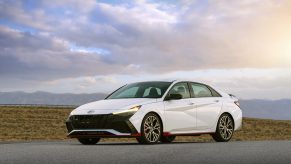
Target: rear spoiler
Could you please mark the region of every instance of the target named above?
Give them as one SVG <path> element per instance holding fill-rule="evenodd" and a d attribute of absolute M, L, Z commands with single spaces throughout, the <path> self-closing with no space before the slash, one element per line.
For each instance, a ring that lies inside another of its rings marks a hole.
<path fill-rule="evenodd" d="M 239 107 L 240 107 L 240 104 L 238 99 L 235 95 L 231 94 L 228 94 L 230 97 L 231 98 L 233 99 L 235 104 Z"/>
<path fill-rule="evenodd" d="M 237 101 L 238 101 L 238 99 L 235 95 L 231 94 L 228 94 L 230 97 L 231 98 Z"/>
<path fill-rule="evenodd" d="M 228 94 L 229 96 L 233 98 L 238 98 L 236 96 L 232 94 Z"/>

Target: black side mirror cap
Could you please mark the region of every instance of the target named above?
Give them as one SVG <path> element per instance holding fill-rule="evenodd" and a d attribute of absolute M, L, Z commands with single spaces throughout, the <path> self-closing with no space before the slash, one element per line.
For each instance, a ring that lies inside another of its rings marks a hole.
<path fill-rule="evenodd" d="M 165 101 L 166 100 L 178 100 L 183 98 L 184 97 L 180 94 L 174 93 L 170 94 L 166 97 Z"/>

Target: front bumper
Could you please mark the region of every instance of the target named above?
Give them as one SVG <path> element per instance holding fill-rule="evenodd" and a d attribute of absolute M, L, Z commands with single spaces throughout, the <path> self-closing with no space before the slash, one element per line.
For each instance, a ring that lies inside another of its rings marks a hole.
<path fill-rule="evenodd" d="M 122 114 L 113 115 L 115 114 L 90 115 L 74 115 L 70 116 L 66 122 L 66 126 L 68 131 L 68 137 L 72 138 L 91 137 L 134 137 L 139 136 L 138 132 L 129 120 L 129 118 L 134 114 L 132 113 L 126 113 Z"/>

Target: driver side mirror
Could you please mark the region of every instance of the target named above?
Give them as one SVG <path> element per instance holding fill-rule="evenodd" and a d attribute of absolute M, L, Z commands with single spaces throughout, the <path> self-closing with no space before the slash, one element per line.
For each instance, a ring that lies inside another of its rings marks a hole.
<path fill-rule="evenodd" d="M 176 93 L 171 93 L 173 94 L 169 94 L 166 99 L 167 100 L 178 100 L 183 98 L 184 97 L 180 94 Z"/>

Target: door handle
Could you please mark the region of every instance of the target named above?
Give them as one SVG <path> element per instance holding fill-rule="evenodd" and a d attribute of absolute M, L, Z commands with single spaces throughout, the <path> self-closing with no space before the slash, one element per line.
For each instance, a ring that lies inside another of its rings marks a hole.
<path fill-rule="evenodd" d="M 216 103 L 220 101 L 218 100 L 213 101 L 216 102 Z"/>
<path fill-rule="evenodd" d="M 192 102 L 187 105 L 192 105 L 196 104 Z"/>

